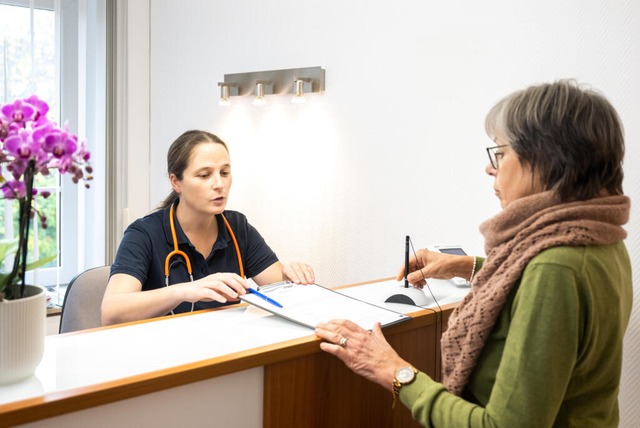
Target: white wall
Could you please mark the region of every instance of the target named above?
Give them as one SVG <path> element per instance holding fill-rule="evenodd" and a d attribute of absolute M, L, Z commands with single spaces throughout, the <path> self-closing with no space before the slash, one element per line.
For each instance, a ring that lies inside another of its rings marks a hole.
<path fill-rule="evenodd" d="M 588 0 L 517 2 L 511 0 L 438 2 L 359 0 L 300 0 L 213 2 L 206 0 L 154 0 L 150 2 L 150 189 L 150 210 L 169 192 L 165 157 L 168 146 L 184 129 L 203 128 L 218 134 L 230 145 L 235 183 L 228 208 L 243 211 L 284 261 L 306 260 L 316 268 L 319 283 L 331 286 L 393 275 L 402 262 L 404 235 L 411 235 L 415 247 L 458 242 L 476 254 L 484 251 L 477 225 L 500 210 L 492 190 L 492 180 L 482 172 L 487 160 L 484 148 L 492 144 L 483 131 L 484 114 L 501 96 L 530 84 L 571 77 L 602 90 L 618 109 L 627 130 L 626 191 L 634 201 L 640 200 L 639 160 L 640 114 L 640 4 L 635 0 L 605 2 Z M 232 109 L 219 108 L 217 82 L 223 80 L 223 74 L 320 65 L 326 69 L 326 93 L 310 96 L 307 106 L 294 108 L 287 97 L 271 97 L 265 108 L 252 107 L 249 100 L 235 100 Z M 635 314 L 627 334 L 624 376 L 621 394 L 622 426 L 630 426 L 640 415 L 634 392 L 640 387 L 640 319 Z M 636 273 L 640 256 L 640 224 L 634 208 L 627 241 Z"/>

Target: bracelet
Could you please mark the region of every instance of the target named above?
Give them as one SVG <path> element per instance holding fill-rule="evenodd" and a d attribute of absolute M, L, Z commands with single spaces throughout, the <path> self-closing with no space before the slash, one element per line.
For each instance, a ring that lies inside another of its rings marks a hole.
<path fill-rule="evenodd" d="M 473 265 L 472 269 L 471 274 L 467 283 L 471 283 L 475 274 L 477 262 L 477 259 L 474 255 L 473 257 Z"/>

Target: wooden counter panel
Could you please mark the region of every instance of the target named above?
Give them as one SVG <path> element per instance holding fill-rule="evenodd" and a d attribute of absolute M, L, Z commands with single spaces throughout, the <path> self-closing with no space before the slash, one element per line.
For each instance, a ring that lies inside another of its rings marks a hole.
<path fill-rule="evenodd" d="M 347 427 L 370 426 L 401 427 L 420 426 L 413 421 L 409 410 L 400 403 L 392 410 L 392 397 L 389 391 L 353 373 L 337 357 L 321 352 L 310 355 L 266 365 L 264 375 L 264 428 L 307 427 Z M 439 338 L 442 330 L 440 320 L 448 318 L 451 308 L 447 308 L 444 313 L 427 311 L 413 314 L 416 318 L 384 330 L 386 339 L 400 355 L 418 368 L 436 379 L 440 378 Z"/>

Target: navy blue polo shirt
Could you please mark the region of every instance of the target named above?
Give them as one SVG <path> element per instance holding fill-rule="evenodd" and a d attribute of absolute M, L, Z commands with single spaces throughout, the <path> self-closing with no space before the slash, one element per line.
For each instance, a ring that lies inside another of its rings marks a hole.
<path fill-rule="evenodd" d="M 165 287 L 164 265 L 166 256 L 173 250 L 173 242 L 170 229 L 169 207 L 152 213 L 133 222 L 126 230 L 117 252 L 115 260 L 111 267 L 111 275 L 121 273 L 133 276 L 141 282 L 143 291 Z M 219 233 L 211 252 L 206 259 L 196 249 L 186 236 L 176 217 L 175 224 L 179 249 L 189 256 L 193 272 L 193 279 L 197 280 L 214 273 L 223 272 L 240 273 L 234 244 L 221 216 L 216 214 Z M 270 248 L 256 229 L 249 224 L 245 216 L 239 212 L 226 210 L 224 214 L 237 238 L 246 277 L 250 278 L 260 273 L 278 260 L 277 256 Z M 186 265 L 182 257 L 173 255 L 170 264 L 170 285 L 189 281 Z M 223 306 L 231 303 L 222 304 L 215 302 L 196 302 L 194 310 Z M 174 313 L 190 312 L 192 303 L 184 302 L 174 309 Z"/>

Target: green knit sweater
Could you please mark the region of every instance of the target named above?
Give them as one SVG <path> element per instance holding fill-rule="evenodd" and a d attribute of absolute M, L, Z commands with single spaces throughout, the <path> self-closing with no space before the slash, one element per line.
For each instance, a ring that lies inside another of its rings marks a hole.
<path fill-rule="evenodd" d="M 531 260 L 503 309 L 480 357 L 462 398 L 449 393 L 441 383 L 437 383 L 423 373 L 419 373 L 415 381 L 401 389 L 400 399 L 412 412 L 414 418 L 426 427 L 617 427 L 619 418 L 617 400 L 622 364 L 622 343 L 632 306 L 632 282 L 630 261 L 624 243 L 614 245 L 581 247 L 559 247 L 546 250 Z"/>

